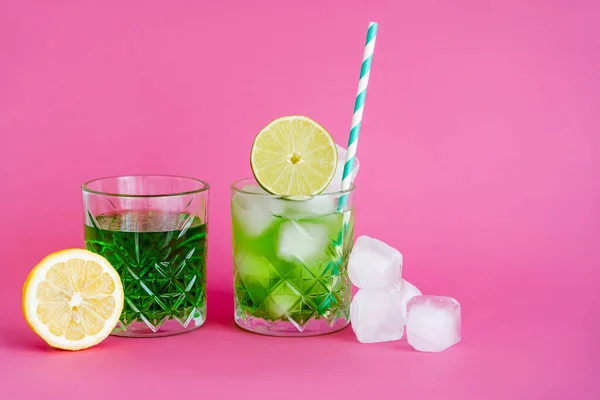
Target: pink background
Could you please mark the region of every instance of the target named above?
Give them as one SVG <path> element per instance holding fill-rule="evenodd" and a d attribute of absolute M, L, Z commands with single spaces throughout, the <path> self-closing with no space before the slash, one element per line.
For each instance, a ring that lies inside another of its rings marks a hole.
<path fill-rule="evenodd" d="M 415 1 L 373 0 L 233 1 L 45 2 L 0 0 L 0 140 L 1 242 L 0 396 L 5 399 L 85 395 L 89 398 L 220 398 L 233 395 L 246 398 L 332 398 L 467 399 L 591 399 L 600 396 L 597 374 L 600 360 L 598 305 L 600 211 L 599 134 L 600 9 L 598 1 Z M 233 180 L 249 175 L 248 154 L 254 133 L 277 116 L 297 113 L 314 117 L 343 144 L 348 134 L 365 33 L 370 19 L 380 24 L 359 151 L 357 234 L 373 235 L 400 249 L 405 257 L 405 277 L 427 293 L 455 296 L 463 305 L 463 342 L 440 355 L 413 352 L 405 341 L 370 345 L 359 344 L 350 329 L 327 337 L 300 339 L 267 338 L 242 332 L 233 326 L 228 187 Z M 159 173 L 191 175 L 211 182 L 208 322 L 203 328 L 185 335 L 153 340 L 110 338 L 92 350 L 72 353 L 51 350 L 26 327 L 21 314 L 20 290 L 30 268 L 49 252 L 82 244 L 81 182 L 101 175 Z"/>

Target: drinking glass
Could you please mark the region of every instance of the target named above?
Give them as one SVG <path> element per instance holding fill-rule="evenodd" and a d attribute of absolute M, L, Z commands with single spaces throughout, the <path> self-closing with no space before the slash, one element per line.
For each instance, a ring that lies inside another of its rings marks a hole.
<path fill-rule="evenodd" d="M 268 194 L 251 178 L 234 182 L 231 187 L 231 198 L 235 311 L 235 321 L 241 328 L 257 333 L 278 336 L 307 336 L 325 334 L 341 329 L 348 324 L 351 287 L 347 270 L 348 259 L 353 243 L 354 217 L 353 199 L 354 187 L 340 192 L 308 196 L 286 198 Z"/>
<path fill-rule="evenodd" d="M 122 281 L 125 295 L 124 306 L 119 322 L 112 334 L 120 336 L 141 337 L 165 336 L 189 331 L 199 327 L 205 322 L 206 313 L 207 212 L 209 185 L 201 180 L 178 176 L 144 175 L 140 176 L 122 176 L 96 179 L 83 184 L 84 225 L 85 245 L 87 249 L 105 257 L 118 272 Z"/>

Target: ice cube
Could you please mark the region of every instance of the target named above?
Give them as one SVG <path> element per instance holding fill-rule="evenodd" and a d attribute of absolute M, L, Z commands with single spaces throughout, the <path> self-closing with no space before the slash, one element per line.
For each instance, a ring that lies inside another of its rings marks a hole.
<path fill-rule="evenodd" d="M 265 287 L 269 286 L 272 278 L 277 277 L 276 269 L 271 264 L 265 256 L 248 252 L 241 250 L 237 250 L 234 255 L 234 262 L 241 277 L 246 281 L 255 281 Z"/>
<path fill-rule="evenodd" d="M 373 238 L 366 236 L 360 236 L 356 241 L 350 256 L 348 266 L 349 275 L 350 279 L 354 285 L 360 288 L 371 288 L 392 287 L 399 283 L 401 277 L 402 261 L 402 256 L 400 252 L 385 243 Z"/>
<path fill-rule="evenodd" d="M 272 290 L 265 302 L 265 308 L 272 319 L 279 319 L 290 315 L 302 307 L 302 298 L 297 289 L 288 282 L 284 282 Z"/>
<path fill-rule="evenodd" d="M 273 282 L 279 278 L 277 271 L 267 258 L 259 254 L 251 253 L 238 249 L 234 251 L 234 261 L 239 278 L 243 283 L 245 291 L 255 304 L 261 304 L 269 294 L 269 289 Z"/>
<path fill-rule="evenodd" d="M 404 322 L 401 306 L 400 293 L 393 288 L 375 288 L 371 289 L 360 289 L 353 298 L 350 309 L 350 316 L 352 328 L 356 335 L 358 340 L 363 343 L 371 343 L 398 340 L 403 336 Z"/>
<path fill-rule="evenodd" d="M 402 279 L 395 285 L 395 289 L 400 292 L 402 306 L 402 310 L 405 321 L 407 317 L 407 304 L 413 297 L 418 296 L 422 294 L 420 290 L 410 283 L 404 279 Z"/>
<path fill-rule="evenodd" d="M 326 226 L 313 223 L 305 223 L 292 220 L 282 223 L 280 230 L 278 244 L 278 256 L 287 261 L 299 261 L 305 263 L 317 259 L 324 251 L 329 242 L 328 237 L 328 230 Z"/>
<path fill-rule="evenodd" d="M 328 186 L 323 193 L 330 193 L 339 192 L 341 189 L 341 185 L 344 166 L 346 159 L 347 149 L 337 144 L 336 145 L 338 152 L 338 162 L 336 170 L 334 177 Z M 355 158 L 353 167 L 352 176 L 352 181 L 354 181 L 359 169 L 359 162 L 358 158 Z"/>
<path fill-rule="evenodd" d="M 337 201 L 335 197 L 329 196 L 321 196 L 299 196 L 287 197 L 279 199 L 273 199 L 273 205 L 270 207 L 274 215 L 283 216 L 289 218 L 308 218 L 327 215 L 334 213 L 336 210 Z"/>
<path fill-rule="evenodd" d="M 406 330 L 409 344 L 418 351 L 431 352 L 440 352 L 457 343 L 461 340 L 461 315 L 460 304 L 454 299 L 450 297 L 436 296 L 425 295 L 427 296 L 417 296 L 410 300 L 407 306 L 408 313 Z"/>
<path fill-rule="evenodd" d="M 242 188 L 242 192 L 236 192 L 232 201 L 232 214 L 235 221 L 240 224 L 244 233 L 250 236 L 257 236 L 264 232 L 275 220 L 270 208 L 271 204 L 270 201 L 271 199 L 263 189 L 256 185 L 247 185 Z M 258 196 L 255 194 L 263 194 L 266 196 Z"/>

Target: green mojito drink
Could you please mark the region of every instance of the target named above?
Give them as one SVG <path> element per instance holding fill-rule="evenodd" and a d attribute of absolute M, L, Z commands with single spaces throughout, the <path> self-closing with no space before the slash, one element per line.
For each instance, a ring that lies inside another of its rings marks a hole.
<path fill-rule="evenodd" d="M 235 320 L 240 327 L 256 333 L 281 336 L 307 336 L 329 333 L 343 328 L 348 324 L 351 289 L 347 271 L 347 264 L 353 241 L 354 219 L 353 197 L 354 189 L 352 184 L 342 191 L 342 172 L 344 168 L 344 149 L 336 145 L 327 131 L 311 118 L 296 115 L 276 119 L 260 131 L 254 139 L 250 156 L 250 163 L 255 179 L 247 179 L 233 183 L 231 200 L 235 302 Z"/>
<path fill-rule="evenodd" d="M 352 244 L 354 221 L 351 190 L 344 210 L 337 210 L 340 193 L 325 194 L 297 199 L 289 199 L 269 194 L 263 190 L 252 180 L 244 180 L 233 184 L 231 201 L 234 271 L 235 311 L 235 322 L 244 329 L 259 333 L 284 336 L 313 335 L 328 333 L 345 327 L 349 320 L 349 306 L 351 298 L 351 287 L 347 272 L 347 261 Z"/>
<path fill-rule="evenodd" d="M 184 332 L 201 326 L 206 319 L 206 269 L 207 239 L 206 206 L 208 186 L 202 182 L 188 178 L 157 176 L 102 178 L 84 185 L 84 204 L 86 211 L 84 230 L 86 248 L 106 258 L 118 272 L 124 288 L 124 307 L 118 324 L 112 334 L 124 336 L 161 336 Z M 116 184 L 113 180 L 121 180 Z"/>

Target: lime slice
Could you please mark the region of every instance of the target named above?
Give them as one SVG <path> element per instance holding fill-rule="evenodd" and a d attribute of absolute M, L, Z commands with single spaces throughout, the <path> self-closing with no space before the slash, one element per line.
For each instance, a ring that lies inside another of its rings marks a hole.
<path fill-rule="evenodd" d="M 323 192 L 331 181 L 335 173 L 337 162 L 337 148 L 332 138 L 324 128 L 310 118 L 302 116 L 288 116 L 274 120 L 259 132 L 254 141 L 251 152 L 251 166 L 257 182 L 267 191 L 273 194 L 284 196 L 313 195 Z"/>

